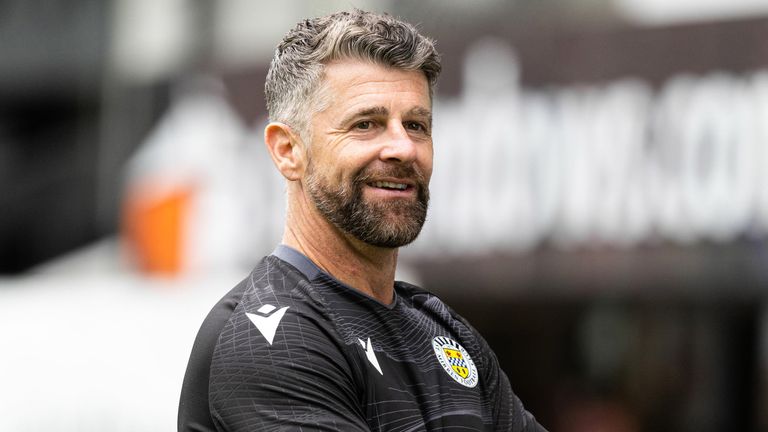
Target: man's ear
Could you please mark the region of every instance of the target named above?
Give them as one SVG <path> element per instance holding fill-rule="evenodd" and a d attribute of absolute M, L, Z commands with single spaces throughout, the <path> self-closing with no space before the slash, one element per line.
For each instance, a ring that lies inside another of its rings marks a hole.
<path fill-rule="evenodd" d="M 271 122 L 265 127 L 264 136 L 265 143 L 272 159 L 276 167 L 285 178 L 289 180 L 298 180 L 302 177 L 305 164 L 305 153 L 303 148 L 303 144 L 299 138 L 287 124 L 276 122 Z"/>

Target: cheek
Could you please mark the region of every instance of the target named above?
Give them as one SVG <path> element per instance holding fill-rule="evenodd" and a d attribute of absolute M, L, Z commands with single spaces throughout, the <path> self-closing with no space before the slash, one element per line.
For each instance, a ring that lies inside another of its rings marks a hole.
<path fill-rule="evenodd" d="M 326 160 L 326 167 L 324 170 L 325 178 L 331 183 L 338 186 L 344 184 L 351 183 L 359 172 L 366 167 L 366 164 L 359 161 L 353 158 L 344 157 L 343 155 L 337 155 Z"/>
<path fill-rule="evenodd" d="M 362 145 L 340 154 L 334 163 L 336 163 L 339 176 L 347 180 L 353 178 L 360 172 L 368 168 L 378 160 L 377 154 L 371 146 L 366 146 Z"/>
<path fill-rule="evenodd" d="M 322 156 L 322 162 L 318 160 L 323 166 L 323 170 L 326 179 L 336 184 L 341 184 L 351 181 L 359 172 L 367 167 L 372 161 L 376 160 L 376 155 L 374 147 L 369 144 L 362 143 L 347 139 L 342 139 L 328 142 L 324 149 Z"/>
<path fill-rule="evenodd" d="M 343 169 L 341 168 L 345 160 L 339 155 L 331 151 L 324 147 L 322 149 L 315 147 L 312 152 L 311 159 L 313 167 L 313 171 L 314 175 L 323 180 L 324 183 L 329 184 L 339 184 L 344 177 Z"/>

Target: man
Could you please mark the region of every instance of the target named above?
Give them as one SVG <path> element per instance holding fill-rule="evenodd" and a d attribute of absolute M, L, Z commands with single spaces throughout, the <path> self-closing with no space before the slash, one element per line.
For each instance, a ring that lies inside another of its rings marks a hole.
<path fill-rule="evenodd" d="M 287 180 L 288 209 L 283 244 L 214 307 L 202 326 L 192 352 L 183 387 L 179 415 L 180 431 L 261 431 L 280 430 L 371 431 L 473 430 L 544 431 L 515 397 L 489 346 L 466 321 L 426 290 L 394 280 L 398 248 L 415 240 L 426 218 L 429 179 L 432 171 L 432 88 L 441 68 L 435 46 L 408 24 L 388 17 L 355 10 L 303 21 L 287 34 L 275 52 L 265 86 L 270 122 L 265 129 L 265 143 L 278 170 Z"/>

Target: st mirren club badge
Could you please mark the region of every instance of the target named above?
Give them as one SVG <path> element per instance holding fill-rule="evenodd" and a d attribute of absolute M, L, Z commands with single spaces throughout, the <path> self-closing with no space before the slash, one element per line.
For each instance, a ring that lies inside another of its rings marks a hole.
<path fill-rule="evenodd" d="M 448 374 L 452 378 L 459 383 L 467 387 L 472 388 L 476 386 L 478 382 L 478 372 L 474 363 L 466 350 L 457 342 L 449 338 L 442 336 L 436 336 L 432 342 L 434 351 L 439 362 Z"/>

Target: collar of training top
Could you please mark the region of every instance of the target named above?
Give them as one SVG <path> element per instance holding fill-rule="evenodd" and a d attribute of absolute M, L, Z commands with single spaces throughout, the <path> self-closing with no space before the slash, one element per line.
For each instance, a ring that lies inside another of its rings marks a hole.
<path fill-rule="evenodd" d="M 321 273 L 325 273 L 313 262 L 306 256 L 294 249 L 284 244 L 279 244 L 272 253 L 272 255 L 290 264 L 301 272 L 311 281 Z"/>
<path fill-rule="evenodd" d="M 321 274 L 334 281 L 344 287 L 352 290 L 358 294 L 370 299 L 388 309 L 394 309 L 398 296 L 395 290 L 393 300 L 390 304 L 384 304 L 379 300 L 340 281 L 320 268 L 312 261 L 302 253 L 284 244 L 279 244 L 272 253 L 271 255 L 283 260 L 297 269 L 306 276 L 308 280 L 312 281 Z"/>

